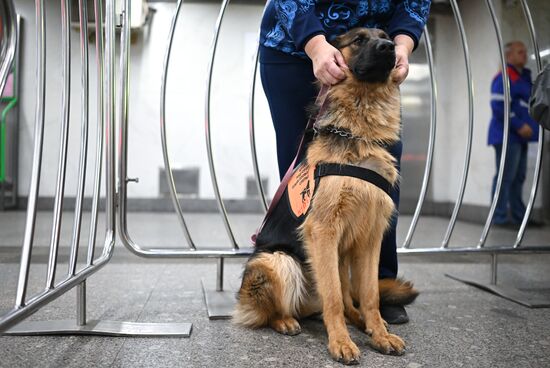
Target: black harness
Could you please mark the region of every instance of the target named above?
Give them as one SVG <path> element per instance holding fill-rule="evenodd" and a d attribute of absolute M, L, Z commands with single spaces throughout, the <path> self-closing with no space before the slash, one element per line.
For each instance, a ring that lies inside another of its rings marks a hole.
<path fill-rule="evenodd" d="M 361 179 L 370 183 L 381 189 L 389 196 L 391 195 L 392 184 L 382 176 L 375 171 L 358 166 L 343 164 L 328 163 L 318 164 L 315 170 L 315 179 L 327 176 L 347 176 Z"/>
<path fill-rule="evenodd" d="M 262 252 L 269 252 L 282 251 L 293 256 L 301 262 L 306 262 L 305 252 L 297 230 L 303 223 L 309 211 L 309 201 L 305 212 L 296 214 L 292 201 L 292 190 L 293 180 L 298 174 L 298 180 L 302 185 L 296 192 L 303 202 L 308 198 L 310 202 L 320 184 L 320 178 L 328 176 L 343 176 L 352 177 L 366 181 L 380 189 L 390 197 L 393 185 L 381 175 L 375 171 L 364 167 L 346 164 L 328 163 L 320 163 L 314 168 L 313 177 L 307 175 L 307 163 L 302 162 L 293 170 L 292 175 L 286 174 L 277 193 L 259 230 L 252 238 L 256 248 L 255 254 Z M 348 131 L 340 129 L 336 131 L 324 129 L 324 133 L 328 132 L 336 135 L 344 139 L 357 139 Z M 306 147 L 313 137 L 310 131 L 305 135 Z M 315 134 L 319 134 L 319 129 L 315 129 Z M 283 190 L 282 195 L 277 195 Z M 302 165 L 306 165 L 305 169 Z"/>
<path fill-rule="evenodd" d="M 341 139 L 354 140 L 364 140 L 364 138 L 355 136 L 348 130 L 330 125 L 319 127 L 317 123 L 317 118 L 323 115 L 327 107 L 327 98 L 328 86 L 323 86 L 316 100 L 317 105 L 321 106 L 316 119 L 311 118 L 307 125 L 295 158 L 281 182 L 279 187 L 272 200 L 262 224 L 256 233 L 251 238 L 256 248 L 253 257 L 262 252 L 269 252 L 282 251 L 294 257 L 302 263 L 306 261 L 305 251 L 297 230 L 305 219 L 309 210 L 309 205 L 320 183 L 321 177 L 332 176 L 345 176 L 357 178 L 372 184 L 380 189 L 389 196 L 392 189 L 392 184 L 376 171 L 360 166 L 332 163 L 321 163 L 312 169 L 304 162 L 304 153 L 307 146 L 313 139 L 315 135 L 331 135 Z"/>

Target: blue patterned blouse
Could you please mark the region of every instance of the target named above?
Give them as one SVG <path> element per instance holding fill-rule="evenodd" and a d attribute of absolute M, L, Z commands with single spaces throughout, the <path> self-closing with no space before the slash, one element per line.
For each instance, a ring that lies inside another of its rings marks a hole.
<path fill-rule="evenodd" d="M 355 27 L 379 28 L 385 30 L 392 38 L 399 34 L 409 35 L 415 42 L 415 48 L 421 35 L 429 13 L 431 0 L 352 0 L 348 1 L 338 0 L 270 0 L 268 4 L 262 21 L 260 43 L 264 47 L 277 50 L 290 55 L 307 58 L 304 51 L 305 44 L 315 35 L 325 34 L 328 40 Z"/>

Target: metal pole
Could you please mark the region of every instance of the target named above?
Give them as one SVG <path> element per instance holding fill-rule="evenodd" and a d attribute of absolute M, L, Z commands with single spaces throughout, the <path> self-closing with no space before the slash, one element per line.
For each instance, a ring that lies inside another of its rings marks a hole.
<path fill-rule="evenodd" d="M 76 297 L 77 313 L 77 325 L 82 326 L 86 325 L 86 280 L 85 280 L 78 284 L 76 288 L 76 292 L 77 298 Z"/>
<path fill-rule="evenodd" d="M 125 107 L 124 105 L 125 101 L 122 101 L 121 108 L 121 117 L 119 130 L 120 138 L 120 145 L 118 149 L 120 157 L 119 158 L 119 165 L 118 169 L 119 177 L 119 182 L 118 186 L 119 194 L 119 213 L 120 226 L 119 231 L 122 238 L 126 237 L 124 233 L 127 227 L 126 218 L 127 179 L 127 126 L 128 122 L 123 115 L 125 114 Z M 126 79 L 127 77 L 124 71 L 123 61 L 121 58 L 121 79 Z M 122 90 L 125 90 L 128 84 L 125 80 L 120 80 Z M 126 16 L 127 12 L 125 12 L 122 25 L 125 29 L 127 26 Z M 121 39 L 121 46 L 124 50 L 126 44 Z M 125 37 L 123 33 L 122 37 Z"/>
<path fill-rule="evenodd" d="M 101 184 L 103 164 L 104 134 L 104 100 L 105 96 L 104 91 L 105 87 L 104 78 L 104 70 L 103 57 L 104 53 L 103 30 L 103 9 L 102 0 L 95 0 L 94 3 L 96 47 L 97 83 L 97 135 L 96 148 L 95 169 L 93 182 L 94 184 L 90 227 L 88 244 L 87 265 L 92 265 L 94 261 L 95 246 L 97 234 L 98 213 L 101 190 Z"/>
<path fill-rule="evenodd" d="M 73 227 L 68 273 L 71 277 L 76 271 L 82 221 L 82 210 L 84 197 L 87 162 L 88 144 L 89 112 L 89 66 L 88 49 L 89 45 L 88 36 L 88 29 L 87 0 L 79 0 L 80 36 L 81 64 L 81 101 L 82 105 L 81 114 L 81 136 L 80 157 L 78 177 L 78 183 L 75 207 L 75 217 Z"/>
<path fill-rule="evenodd" d="M 259 44 L 260 32 L 258 32 L 257 40 L 258 42 L 258 47 L 256 48 L 253 60 L 253 68 L 249 99 L 249 127 L 250 143 L 254 173 L 257 189 L 265 212 L 267 212 L 268 207 L 265 192 L 261 178 L 257 154 L 255 123 L 255 109 L 254 111 L 255 101 L 256 83 L 258 67 L 260 45 Z M 263 9 L 262 16 L 262 19 L 267 7 L 268 1 Z"/>
<path fill-rule="evenodd" d="M 18 286 L 16 294 L 15 307 L 19 308 L 25 305 L 25 299 L 27 288 L 33 241 L 34 236 L 38 194 L 40 182 L 40 177 L 42 157 L 44 120 L 45 96 L 45 77 L 46 57 L 45 20 L 44 5 L 42 0 L 36 0 L 35 4 L 36 18 L 36 24 L 37 64 L 36 69 L 37 91 L 35 118 L 35 128 L 33 162 L 27 209 L 26 224 L 23 243 L 18 282 Z"/>
<path fill-rule="evenodd" d="M 165 168 L 166 177 L 173 205 L 176 211 L 178 219 L 190 249 L 195 250 L 196 248 L 188 229 L 178 197 L 172 170 L 168 153 L 166 130 L 166 88 L 167 84 L 168 70 L 171 54 L 174 35 L 183 0 L 178 0 L 176 10 L 172 19 L 169 35 L 167 47 L 164 60 L 164 64 L 161 81 L 161 99 L 160 103 L 161 113 L 160 117 L 161 135 L 162 149 Z M 127 139 L 127 134 L 126 134 L 123 139 Z"/>
<path fill-rule="evenodd" d="M 113 253 L 114 239 L 112 231 L 107 231 L 104 248 L 110 250 L 98 258 L 94 266 L 88 267 L 80 271 L 74 276 L 66 279 L 57 284 L 54 289 L 45 290 L 26 301 L 23 305 L 17 306 L 6 314 L 0 317 L 0 331 L 4 331 L 25 318 L 31 315 L 43 306 L 54 300 L 79 284 L 101 268 L 109 261 Z"/>
<path fill-rule="evenodd" d="M 215 58 L 221 26 L 229 0 L 224 0 L 221 6 L 218 18 L 216 22 L 214 36 L 211 48 L 211 56 L 208 67 L 208 73 L 205 104 L 205 129 L 206 141 L 209 165 L 212 183 L 219 210 L 227 232 L 234 250 L 240 249 L 239 248 L 230 225 L 227 213 L 221 195 L 218 184 L 214 163 L 211 138 L 211 119 L 210 115 L 211 93 L 213 70 Z"/>
<path fill-rule="evenodd" d="M 120 47 L 121 58 L 120 56 L 119 75 L 120 73 L 119 86 L 119 101 L 120 105 L 119 118 L 119 137 L 124 140 L 127 135 L 126 131 L 128 123 L 129 93 L 129 72 L 130 62 L 129 58 L 130 40 L 130 24 L 131 4 L 131 0 L 125 0 L 122 17 Z M 126 185 L 128 181 L 127 177 L 126 166 L 119 165 L 119 179 L 118 188 L 119 192 L 126 189 Z M 122 143 L 119 147 L 121 156 L 126 160 L 127 152 L 127 145 Z M 126 212 L 126 209 L 121 208 L 120 210 Z"/>
<path fill-rule="evenodd" d="M 217 263 L 217 274 L 216 291 L 221 292 L 219 291 L 223 291 L 224 285 L 223 286 L 224 280 L 224 257 L 219 257 Z"/>
<path fill-rule="evenodd" d="M 104 64 L 105 68 L 106 99 L 105 110 L 105 135 L 106 157 L 106 222 L 107 238 L 115 237 L 116 226 L 115 209 L 116 203 L 115 198 L 116 194 L 115 177 L 116 179 L 114 150 L 115 144 L 115 108 L 116 104 L 115 97 L 115 86 L 114 82 L 115 76 L 115 0 L 106 0 L 106 43 Z M 105 242 L 103 249 L 103 255 L 112 254 L 115 241 L 110 242 Z"/>
<path fill-rule="evenodd" d="M 249 103 L 249 125 L 250 143 L 254 173 L 257 189 L 265 212 L 267 211 L 268 207 L 259 169 L 256 144 L 255 117 L 254 107 L 255 103 L 256 76 L 257 76 L 259 53 L 259 47 L 255 50 L 254 60 L 254 64 L 252 76 Z"/>
<path fill-rule="evenodd" d="M 61 3 L 61 29 L 62 49 L 61 53 L 62 61 L 62 116 L 60 137 L 61 143 L 59 154 L 55 199 L 53 213 L 53 223 L 50 241 L 50 247 L 46 283 L 46 289 L 50 289 L 54 286 L 61 229 L 62 215 L 65 187 L 69 133 L 70 113 L 71 77 L 71 49 L 70 22 L 71 4 L 69 0 L 63 0 Z"/>
<path fill-rule="evenodd" d="M 455 225 L 456 223 L 459 211 L 462 205 L 469 172 L 471 156 L 473 135 L 474 113 L 474 91 L 473 81 L 468 43 L 461 14 L 457 4 L 456 0 L 450 0 L 455 20 L 459 31 L 463 52 L 466 72 L 468 91 L 469 121 L 468 119 L 468 137 L 463 170 L 459 192 L 452 214 L 450 221 L 442 242 L 441 247 L 445 248 L 447 247 Z"/>
<path fill-rule="evenodd" d="M 524 216 L 515 242 L 513 247 L 520 247 L 529 218 L 531 214 L 536 196 L 541 173 L 545 131 L 543 129 L 539 129 L 537 156 L 535 166 L 533 183 L 531 189 L 530 195 Z M 538 74 L 542 69 L 542 63 L 536 32 L 530 10 L 526 0 L 520 0 L 527 23 L 532 44 L 533 44 L 535 58 Z"/>
<path fill-rule="evenodd" d="M 430 95 L 431 99 L 429 138 L 427 153 L 427 158 L 419 197 L 415 211 L 403 245 L 404 248 L 409 248 L 418 222 L 425 199 L 430 178 L 434 151 L 436 131 L 437 107 L 437 87 L 434 62 L 430 35 L 427 26 L 424 26 L 424 37 L 426 53 L 430 72 Z"/>
<path fill-rule="evenodd" d="M 496 253 L 492 253 L 491 256 L 491 284 L 496 286 L 497 282 L 498 260 L 498 254 Z"/>
<path fill-rule="evenodd" d="M 480 248 L 484 246 L 491 226 L 502 185 L 505 164 L 506 162 L 509 133 L 510 105 L 510 96 L 509 79 L 501 32 L 494 8 L 491 0 L 486 0 L 486 2 L 494 27 L 499 49 L 501 62 L 504 93 L 504 131 L 502 152 L 496 186 L 489 213 L 480 239 L 477 246 Z"/>

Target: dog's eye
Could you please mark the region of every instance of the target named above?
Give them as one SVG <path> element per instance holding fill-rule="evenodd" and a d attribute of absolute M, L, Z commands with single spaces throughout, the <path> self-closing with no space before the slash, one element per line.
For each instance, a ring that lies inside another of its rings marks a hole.
<path fill-rule="evenodd" d="M 352 42 L 356 45 L 361 45 L 368 41 L 368 39 L 364 37 L 358 37 Z"/>

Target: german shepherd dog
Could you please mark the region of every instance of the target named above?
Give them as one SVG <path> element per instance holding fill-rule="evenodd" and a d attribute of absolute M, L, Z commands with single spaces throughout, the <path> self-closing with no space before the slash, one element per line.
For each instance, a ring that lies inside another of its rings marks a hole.
<path fill-rule="evenodd" d="M 379 259 L 382 239 L 394 211 L 394 204 L 387 193 L 367 181 L 349 176 L 326 176 L 321 179 L 315 190 L 307 216 L 297 230 L 302 248 L 286 246 L 258 248 L 246 264 L 233 318 L 235 323 L 252 328 L 268 326 L 283 334 L 294 335 L 301 331 L 297 319 L 322 312 L 328 335 L 328 349 L 334 359 L 346 364 L 357 364 L 360 357 L 360 351 L 350 337 L 346 324 L 346 319 L 370 336 L 370 346 L 385 354 L 402 354 L 406 346 L 400 337 L 389 333 L 379 311 L 379 303 L 404 305 L 413 301 L 418 293 L 409 282 L 390 279 L 378 280 Z M 324 162 L 365 167 L 376 172 L 392 185 L 396 185 L 399 178 L 394 159 L 384 146 L 398 141 L 400 130 L 400 99 L 398 85 L 391 79 L 396 59 L 394 45 L 383 31 L 375 29 L 356 28 L 336 38 L 332 44 L 341 51 L 349 67 L 345 80 L 329 89 L 324 110 L 317 119 L 317 128 L 322 131 L 324 127 L 330 126 L 350 132 L 355 139 L 347 139 L 335 134 L 317 134 L 309 144 L 305 156 L 306 163 L 313 167 Z M 305 261 L 300 260 L 300 253 L 305 254 Z"/>

